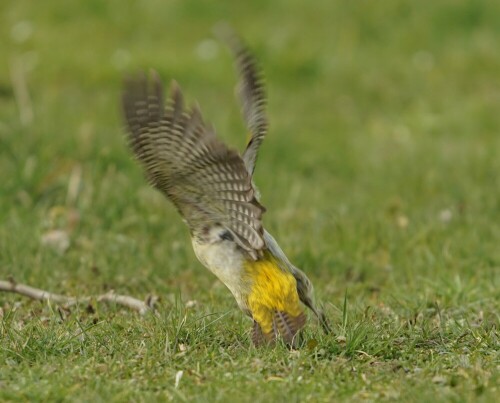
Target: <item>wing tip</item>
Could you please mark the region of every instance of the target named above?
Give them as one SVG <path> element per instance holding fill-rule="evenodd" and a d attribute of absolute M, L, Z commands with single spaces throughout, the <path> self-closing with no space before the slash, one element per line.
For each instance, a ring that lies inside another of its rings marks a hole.
<path fill-rule="evenodd" d="M 181 88 L 177 81 L 174 79 L 172 79 L 170 83 L 170 97 L 175 98 L 179 96 L 180 93 L 181 95 Z"/>
<path fill-rule="evenodd" d="M 159 73 L 155 70 L 151 68 L 147 74 L 144 70 L 139 70 L 135 72 L 126 74 L 123 79 L 122 92 L 122 100 L 125 107 L 131 103 L 143 100 L 152 93 L 152 94 L 157 96 L 159 101 L 163 99 L 163 93 L 162 95 L 163 87 Z"/>
<path fill-rule="evenodd" d="M 219 40 L 225 43 L 232 49 L 239 43 L 241 43 L 241 39 L 239 38 L 231 24 L 225 20 L 221 20 L 213 25 L 212 30 L 213 35 Z"/>

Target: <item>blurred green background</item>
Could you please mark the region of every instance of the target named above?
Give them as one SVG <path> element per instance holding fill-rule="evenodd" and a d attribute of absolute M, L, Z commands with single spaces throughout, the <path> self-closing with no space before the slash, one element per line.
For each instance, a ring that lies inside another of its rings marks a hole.
<path fill-rule="evenodd" d="M 92 1 L 69 2 L 20 0 L 0 4 L 0 276 L 70 295 L 98 294 L 110 288 L 142 298 L 150 293 L 162 296 L 161 314 L 198 315 L 225 311 L 220 329 L 208 328 L 198 333 L 192 344 L 207 343 L 217 362 L 228 359 L 218 346 L 229 345 L 241 378 L 230 382 L 215 364 L 209 364 L 205 376 L 214 381 L 197 387 L 192 374 L 181 398 L 226 399 L 233 383 L 266 399 L 280 399 L 279 389 L 264 381 L 267 376 L 281 377 L 300 399 L 363 398 L 413 398 L 442 392 L 444 397 L 479 396 L 496 391 L 493 345 L 498 347 L 498 277 L 500 262 L 500 122 L 498 112 L 500 101 L 500 3 L 492 1 L 272 1 Z M 407 379 L 386 368 L 374 374 L 380 387 L 323 361 L 320 365 L 314 352 L 300 359 L 323 367 L 324 378 L 302 375 L 306 387 L 298 387 L 296 373 L 280 361 L 289 354 L 285 349 L 266 356 L 248 348 L 247 324 L 226 289 L 194 259 L 187 231 L 174 209 L 147 185 L 124 143 L 119 94 L 125 74 L 154 67 L 166 83 L 175 77 L 190 102 L 198 101 L 206 120 L 214 124 L 221 139 L 242 150 L 246 136 L 233 89 L 237 79 L 229 52 L 212 37 L 212 29 L 220 20 L 231 23 L 253 50 L 264 70 L 268 87 L 270 131 L 260 152 L 255 178 L 267 210 L 263 221 L 293 262 L 309 274 L 340 335 L 349 332 L 342 320 L 343 299 L 347 290 L 354 326 L 368 323 L 365 334 L 349 353 L 336 338 L 322 338 L 314 328 L 309 336 L 331 361 L 340 356 L 357 361 L 355 350 L 367 352 L 381 362 L 404 359 L 408 368 L 425 368 Z M 59 323 L 56 312 L 11 295 L 0 294 L 3 310 L 4 364 L 0 379 L 6 386 L 3 398 L 59 398 L 69 393 L 85 401 L 81 389 L 72 390 L 74 365 L 89 373 L 98 372 L 106 355 L 88 346 L 86 361 L 65 348 L 79 341 L 70 336 L 76 319 L 48 327 L 37 320 L 48 315 L 50 323 Z M 114 361 L 121 350 L 125 373 L 110 370 L 109 384 L 91 383 L 95 396 L 129 399 L 179 397 L 172 380 L 180 362 L 165 362 L 165 371 L 137 381 L 137 363 L 126 358 L 143 335 L 122 329 L 142 329 L 142 319 L 120 310 L 104 309 L 97 318 L 109 324 Z M 414 335 L 445 344 L 451 361 L 438 367 L 415 360 L 421 353 Z M 157 323 L 150 324 L 151 350 L 163 351 L 165 329 Z M 23 343 L 33 333 L 37 340 L 53 340 L 27 350 Z M 386 344 L 375 348 L 385 323 L 391 323 Z M 200 357 L 187 355 L 180 360 L 189 367 L 208 353 L 199 348 Z M 452 328 L 435 327 L 434 318 L 463 324 Z M 46 369 L 50 361 L 67 372 L 59 378 Z M 420 316 L 422 329 L 400 330 Z M 196 299 L 198 309 L 184 313 L 183 303 Z M 394 340 L 402 337 L 402 354 L 393 356 Z M 125 380 L 135 379 L 147 393 L 140 394 Z M 41 388 L 30 387 L 33 376 L 47 380 Z M 264 359 L 265 375 L 248 362 Z M 368 320 L 362 313 L 369 308 L 381 315 Z M 452 343 L 462 334 L 468 350 Z M 95 327 L 94 341 L 100 339 L 104 325 Z M 96 321 L 96 316 L 83 314 L 77 321 Z M 154 389 L 163 377 L 170 387 Z M 473 361 L 460 367 L 463 353 Z M 478 336 L 487 346 L 473 344 Z"/>

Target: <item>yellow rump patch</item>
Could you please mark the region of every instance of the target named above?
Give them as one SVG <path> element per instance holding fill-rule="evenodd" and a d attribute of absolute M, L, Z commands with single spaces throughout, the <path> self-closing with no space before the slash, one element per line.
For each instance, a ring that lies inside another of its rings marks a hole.
<path fill-rule="evenodd" d="M 283 271 L 279 266 L 275 258 L 267 250 L 262 259 L 255 261 L 245 261 L 245 270 L 251 282 L 251 286 L 247 301 L 253 317 L 259 324 L 266 335 L 273 331 L 273 320 L 275 312 L 283 312 L 295 317 L 301 316 L 302 312 L 297 291 L 295 278 L 291 273 Z"/>

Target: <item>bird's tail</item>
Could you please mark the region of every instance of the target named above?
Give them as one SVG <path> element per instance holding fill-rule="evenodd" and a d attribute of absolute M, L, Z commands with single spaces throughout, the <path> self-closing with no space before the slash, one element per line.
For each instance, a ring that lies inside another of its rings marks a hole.
<path fill-rule="evenodd" d="M 300 342 L 299 337 L 299 332 L 305 324 L 306 320 L 305 314 L 301 313 L 297 316 L 293 316 L 288 313 L 280 311 L 276 311 L 273 317 L 273 324 L 272 331 L 266 334 L 262 330 L 261 326 L 255 321 L 253 329 L 252 338 L 254 345 L 258 346 L 272 343 L 280 337 L 281 337 L 286 344 L 295 348 Z"/>

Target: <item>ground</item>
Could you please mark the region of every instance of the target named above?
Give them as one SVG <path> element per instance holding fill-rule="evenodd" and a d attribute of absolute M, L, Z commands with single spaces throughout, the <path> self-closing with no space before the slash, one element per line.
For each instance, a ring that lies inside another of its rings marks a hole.
<path fill-rule="evenodd" d="M 153 1 L 62 2 L 21 0 L 0 5 L 0 179 L 0 280 L 10 278 L 66 295 L 85 296 L 113 290 L 142 299 L 152 294 L 160 297 L 157 314 L 142 316 L 123 308 L 93 303 L 62 312 L 57 306 L 30 301 L 18 295 L 0 293 L 0 400 L 5 401 L 217 401 L 449 400 L 454 401 L 492 401 L 499 392 L 500 144 L 500 52 L 500 3 L 491 1 L 349 2 L 281 0 L 271 2 Z M 324 335 L 311 317 L 302 349 L 290 352 L 285 346 L 259 350 L 250 346 L 250 322 L 240 313 L 228 291 L 195 260 L 187 231 L 173 208 L 148 186 L 126 148 L 119 105 L 123 76 L 138 69 L 156 68 L 164 81 L 176 78 L 190 102 L 198 101 L 204 114 L 225 141 L 242 149 L 246 135 L 233 94 L 235 76 L 229 52 L 211 37 L 214 24 L 227 20 L 245 37 L 262 64 L 268 81 L 270 130 L 260 154 L 255 177 L 267 210 L 263 222 L 292 260 L 310 276 L 332 323 L 333 335 Z"/>

